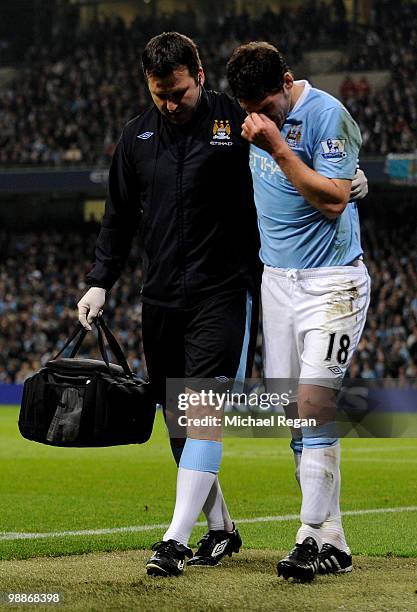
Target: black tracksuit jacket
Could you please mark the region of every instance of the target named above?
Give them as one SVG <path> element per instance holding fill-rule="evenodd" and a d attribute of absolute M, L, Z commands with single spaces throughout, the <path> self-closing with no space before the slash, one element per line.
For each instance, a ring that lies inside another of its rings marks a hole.
<path fill-rule="evenodd" d="M 248 164 L 248 145 L 240 135 L 245 112 L 226 94 L 202 90 L 202 97 L 191 121 L 182 127 L 173 125 L 153 106 L 144 111 L 125 126 L 114 154 L 110 169 L 105 213 L 96 246 L 94 266 L 86 278 L 89 285 L 110 289 L 119 277 L 130 250 L 133 237 L 140 227 L 143 252 L 143 277 L 142 296 L 144 301 L 157 305 L 187 308 L 212 295 L 225 291 L 244 289 L 256 290 L 260 269 L 258 256 L 259 241 L 250 170 Z"/>

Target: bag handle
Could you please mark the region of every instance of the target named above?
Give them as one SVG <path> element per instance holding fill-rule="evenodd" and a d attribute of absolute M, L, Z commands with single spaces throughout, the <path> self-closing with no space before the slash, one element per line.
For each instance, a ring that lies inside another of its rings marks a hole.
<path fill-rule="evenodd" d="M 94 321 L 96 327 L 98 331 L 99 345 L 103 358 L 108 365 L 107 356 L 107 352 L 103 341 L 102 330 L 109 346 L 118 363 L 123 369 L 126 376 L 132 378 L 133 374 L 129 366 L 123 351 L 117 340 L 106 324 L 101 314 Z"/>
<path fill-rule="evenodd" d="M 64 352 L 77 336 L 79 333 L 80 335 L 77 342 L 71 352 L 70 357 L 73 358 L 78 351 L 87 333 L 87 329 L 86 331 L 80 322 L 69 337 L 61 349 L 52 359 L 55 360 Z"/>
<path fill-rule="evenodd" d="M 103 338 L 103 332 L 108 344 L 118 363 L 122 368 L 127 377 L 132 378 L 133 374 L 126 359 L 123 351 L 115 337 L 105 323 L 103 318 L 101 315 L 94 320 L 97 331 L 99 349 L 102 357 L 108 369 L 111 373 L 107 352 Z M 83 327 L 81 323 L 78 324 L 61 349 L 53 358 L 54 361 L 62 354 L 75 339 L 79 336 L 70 354 L 70 358 L 74 358 L 78 352 L 87 334 L 87 330 Z"/>

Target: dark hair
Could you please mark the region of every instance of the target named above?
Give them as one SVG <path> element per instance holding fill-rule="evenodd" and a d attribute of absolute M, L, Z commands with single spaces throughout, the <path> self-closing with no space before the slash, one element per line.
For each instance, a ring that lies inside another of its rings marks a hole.
<path fill-rule="evenodd" d="M 235 97 L 242 100 L 256 101 L 264 99 L 267 95 L 280 91 L 283 87 L 284 75 L 289 69 L 284 57 L 277 48 L 266 42 L 251 42 L 242 45 L 235 49 L 227 64 L 226 72 L 229 84 Z"/>
<path fill-rule="evenodd" d="M 198 49 L 193 40 L 186 36 L 177 32 L 165 32 L 152 38 L 147 44 L 142 54 L 142 66 L 145 78 L 150 75 L 163 78 L 169 75 L 176 69 L 182 66 L 187 67 L 192 77 L 197 81 L 198 75 L 198 71 L 201 65 Z"/>

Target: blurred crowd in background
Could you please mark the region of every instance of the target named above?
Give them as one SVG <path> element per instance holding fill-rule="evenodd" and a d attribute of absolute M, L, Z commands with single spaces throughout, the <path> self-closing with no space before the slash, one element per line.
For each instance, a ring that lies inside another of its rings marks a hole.
<path fill-rule="evenodd" d="M 345 66 L 354 77 L 354 71 L 368 70 L 390 70 L 390 79 L 387 85 L 378 91 L 372 91 L 365 79 L 346 78 L 352 83 L 346 88 L 346 81 L 342 84 L 340 97 L 360 125 L 363 139 L 362 152 L 371 155 L 385 155 L 390 152 L 397 153 L 415 151 L 417 147 L 417 88 L 415 77 L 417 66 L 417 3 L 413 1 L 382 2 L 379 10 L 375 11 L 372 28 L 362 28 L 356 33 L 355 41 Z"/>
<path fill-rule="evenodd" d="M 80 231 L 31 232 L 19 234 L 0 232 L 0 350 L 0 383 L 20 383 L 54 355 L 63 344 L 77 323 L 76 304 L 85 291 L 84 278 L 92 259 L 97 227 L 87 223 Z M 350 369 L 351 377 L 369 379 L 388 377 L 403 379 L 417 378 L 417 232 L 408 224 L 413 212 L 409 207 L 396 207 L 395 228 L 392 223 L 392 210 L 383 210 L 362 223 L 366 262 L 372 279 L 372 296 L 365 331 Z M 141 312 L 140 291 L 141 279 L 139 247 L 135 244 L 122 277 L 108 296 L 105 308 L 105 317 L 123 345 L 131 365 L 136 372 L 143 376 L 146 372 L 141 345 Z M 80 353 L 98 358 L 95 336 L 89 333 Z M 262 376 L 262 336 L 260 327 L 254 377 Z"/>
<path fill-rule="evenodd" d="M 43 40 L 28 49 L 20 65 L 19 78 L 0 90 L 0 165 L 26 165 L 97 164 L 107 167 L 123 125 L 142 110 L 149 101 L 144 80 L 139 70 L 140 53 L 150 36 L 160 32 L 175 29 L 194 37 L 199 45 L 207 77 L 207 87 L 226 91 L 225 65 L 233 49 L 242 42 L 264 39 L 278 45 L 286 55 L 290 66 L 298 64 L 306 51 L 325 48 L 342 50 L 345 58 L 345 69 L 350 75 L 344 83 L 340 95 L 362 129 L 364 142 L 362 154 L 383 155 L 389 152 L 414 151 L 417 146 L 417 85 L 414 77 L 417 67 L 417 5 L 414 0 L 402 1 L 381 0 L 381 9 L 374 12 L 370 26 L 353 26 L 347 22 L 343 0 L 333 0 L 330 6 L 315 0 L 311 0 L 292 10 L 282 9 L 279 14 L 269 11 L 251 19 L 247 13 L 208 20 L 202 25 L 191 8 L 185 12 L 160 17 L 155 21 L 137 18 L 129 27 L 118 17 L 93 21 L 87 29 L 80 29 L 76 20 L 55 24 L 49 40 Z M 354 70 L 382 69 L 390 71 L 392 79 L 381 91 L 373 91 L 365 81 L 356 80 Z M 295 74 L 297 79 L 309 75 Z"/>
<path fill-rule="evenodd" d="M 19 234 L 0 231 L 0 383 L 20 383 L 55 355 L 78 323 L 76 304 L 88 287 L 84 284 L 84 277 L 92 260 L 98 225 L 88 224 L 78 231 L 62 231 L 28 232 Z M 134 245 L 123 275 L 106 301 L 106 317 L 122 343 L 132 367 L 139 374 L 145 374 L 140 341 L 141 309 L 139 294 L 141 282 L 140 258 L 137 245 Z M 95 358 L 99 358 L 96 339 L 93 334 L 88 334 L 79 354 L 89 354 Z"/>

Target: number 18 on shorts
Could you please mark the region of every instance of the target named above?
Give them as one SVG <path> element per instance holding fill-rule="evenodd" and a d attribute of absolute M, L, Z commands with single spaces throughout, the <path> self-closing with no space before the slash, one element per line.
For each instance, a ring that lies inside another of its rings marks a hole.
<path fill-rule="evenodd" d="M 265 378 L 307 379 L 326 380 L 326 385 L 338 389 L 349 366 L 363 330 L 365 324 L 370 295 L 370 280 L 366 267 L 361 261 L 355 266 L 347 266 L 301 270 L 286 270 L 265 266 L 262 283 L 262 298 L 265 368 Z"/>

